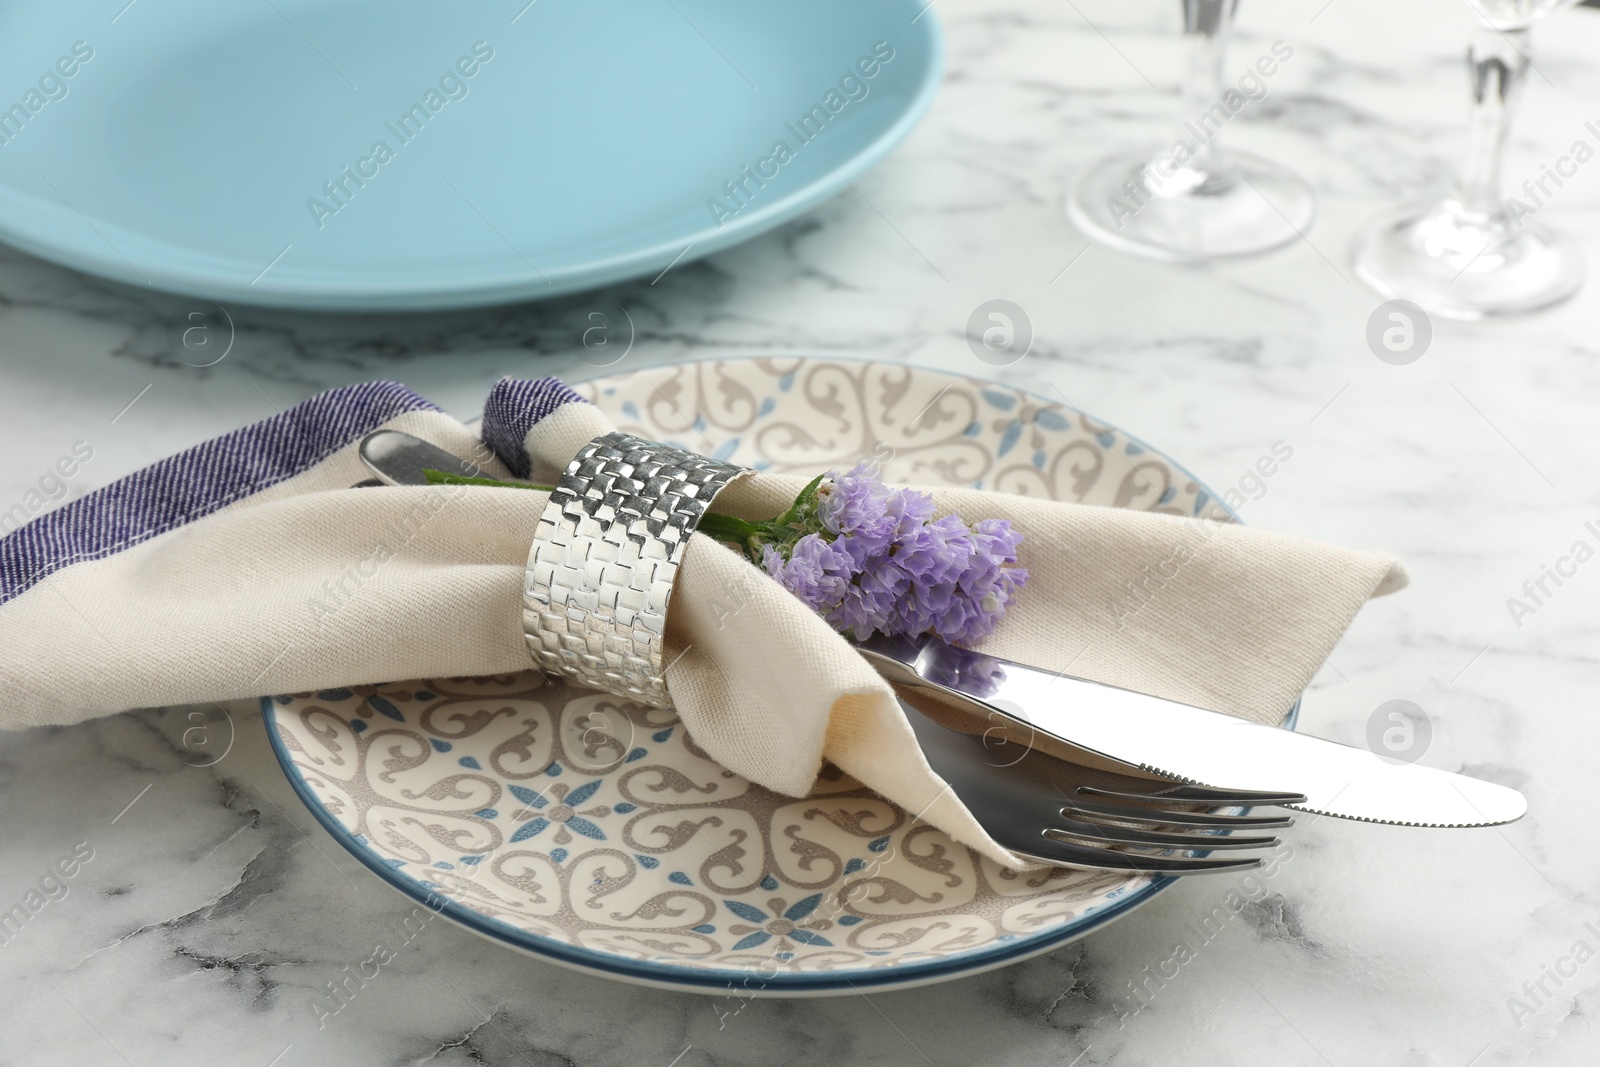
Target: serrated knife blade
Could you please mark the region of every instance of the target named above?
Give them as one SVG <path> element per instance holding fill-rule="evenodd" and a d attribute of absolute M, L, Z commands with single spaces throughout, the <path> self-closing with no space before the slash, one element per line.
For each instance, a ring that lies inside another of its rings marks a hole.
<path fill-rule="evenodd" d="M 1277 727 L 1267 726 L 1145 694 L 1046 671 L 1028 665 L 969 652 L 930 638 L 911 643 L 874 639 L 856 645 L 891 682 L 936 690 L 987 706 L 993 714 L 1078 749 L 1164 777 L 1221 788 L 1301 794 L 1306 801 L 1286 806 L 1338 818 L 1421 827 L 1474 827 L 1510 823 L 1526 813 L 1526 799 L 1514 789 L 1443 770 L 1390 760 L 1369 751 Z"/>

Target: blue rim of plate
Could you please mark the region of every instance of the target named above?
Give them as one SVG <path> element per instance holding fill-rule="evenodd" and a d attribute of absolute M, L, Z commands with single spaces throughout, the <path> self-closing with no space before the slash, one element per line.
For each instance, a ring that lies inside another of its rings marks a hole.
<path fill-rule="evenodd" d="M 260 698 L 264 726 L 274 753 L 296 795 L 337 843 L 391 887 L 442 916 L 490 940 L 581 971 L 632 982 L 702 993 L 723 992 L 749 980 L 754 972 L 730 969 L 690 968 L 629 959 L 544 938 L 439 896 L 386 864 L 372 847 L 361 842 L 326 809 L 297 767 L 278 730 L 273 697 Z M 1145 885 L 1066 924 L 1035 936 L 1012 935 L 989 947 L 955 957 L 891 967 L 762 976 L 759 990 L 746 990 L 758 996 L 824 994 L 928 984 L 968 976 L 1030 958 L 1083 937 L 1121 917 L 1181 879 L 1160 874 Z M 1114 425 L 1088 415 L 1096 423 L 1159 455 L 1191 480 L 1237 522 L 1243 521 L 1210 486 L 1157 448 Z M 951 371 L 908 364 L 890 364 L 925 373 L 981 380 Z M 1302 705 L 1298 699 L 1285 717 L 1282 728 L 1295 729 Z M 869 364 L 887 361 L 829 355 L 816 357 L 838 362 Z M 1058 403 L 1022 387 L 1006 386 L 1049 405 Z M 764 355 L 688 362 L 723 363 L 770 357 Z"/>
<path fill-rule="evenodd" d="M 184 261 L 193 251 L 176 245 L 164 263 L 135 252 L 137 262 L 108 247 L 101 229 L 118 230 L 115 221 L 104 219 L 89 235 L 65 242 L 52 235 L 52 223 L 34 224 L 39 216 L 28 197 L 0 183 L 0 241 L 29 254 L 87 274 L 140 288 L 139 281 L 156 290 L 251 306 L 337 312 L 457 310 L 555 298 L 632 280 L 681 263 L 693 262 L 742 243 L 802 215 L 840 193 L 902 142 L 930 108 L 940 86 L 945 64 L 945 35 L 929 4 L 911 21 L 926 45 L 926 62 L 916 94 L 895 122 L 828 173 L 750 213 L 634 251 L 526 276 L 505 275 L 363 285 L 327 276 L 302 278 L 286 285 L 262 275 L 247 284 L 217 281 L 216 268 Z M 140 276 L 129 278 L 129 266 Z"/>

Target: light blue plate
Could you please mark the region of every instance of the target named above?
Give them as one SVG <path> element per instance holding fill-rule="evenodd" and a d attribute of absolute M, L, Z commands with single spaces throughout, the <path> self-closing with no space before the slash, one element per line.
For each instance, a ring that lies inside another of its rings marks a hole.
<path fill-rule="evenodd" d="M 904 137 L 932 100 L 942 63 L 941 34 L 922 0 L 584 0 L 496 0 L 467 7 L 409 0 L 267 0 L 241 5 L 100 0 L 89 4 L 10 3 L 0 9 L 0 69 L 10 73 L 0 105 L 0 240 L 64 264 L 126 283 L 244 303 L 328 309 L 426 309 L 542 298 L 663 271 L 760 234 L 836 194 Z"/>

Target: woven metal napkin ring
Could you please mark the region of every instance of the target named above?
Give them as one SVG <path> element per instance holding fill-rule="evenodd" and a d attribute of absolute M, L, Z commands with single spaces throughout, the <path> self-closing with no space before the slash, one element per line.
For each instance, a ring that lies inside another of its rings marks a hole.
<path fill-rule="evenodd" d="M 675 575 L 691 534 L 717 491 L 748 469 L 617 431 L 592 439 L 567 466 L 540 518 L 527 563 L 524 591 L 524 631 L 536 666 L 574 682 L 658 707 L 669 706 L 663 659 L 666 613 Z"/>

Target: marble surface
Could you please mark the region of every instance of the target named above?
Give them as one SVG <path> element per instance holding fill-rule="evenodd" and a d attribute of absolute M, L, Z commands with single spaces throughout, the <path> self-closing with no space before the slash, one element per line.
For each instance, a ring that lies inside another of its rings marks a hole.
<path fill-rule="evenodd" d="M 629 366 L 735 353 L 850 353 L 986 374 L 1056 395 L 1158 443 L 1219 488 L 1237 484 L 1277 440 L 1295 452 L 1242 511 L 1248 523 L 1403 555 L 1415 584 L 1365 611 L 1305 700 L 1304 728 L 1358 744 L 1384 701 L 1410 699 L 1427 712 L 1434 736 L 1423 761 L 1524 788 L 1533 813 L 1508 828 L 1441 833 L 1311 819 L 1289 833 L 1295 850 L 1261 898 L 1209 936 L 1195 927 L 1235 887 L 1225 878 L 1191 880 L 1091 938 L 1001 971 L 916 991 L 742 1005 L 622 986 L 521 957 L 440 922 L 402 933 L 408 906 L 326 838 L 288 790 L 251 707 L 150 710 L 0 738 L 0 904 L 9 907 L 77 847 L 66 889 L 0 948 L 0 1063 L 144 1064 L 931 1064 L 1552 1065 L 1593 1063 L 1600 1040 L 1600 865 L 1594 835 L 1600 564 L 1584 565 L 1532 614 L 1514 619 L 1506 601 L 1600 526 L 1600 365 L 1595 285 L 1566 308 L 1527 321 L 1470 327 L 1439 322 L 1427 355 L 1406 367 L 1378 361 L 1363 338 L 1378 299 L 1351 279 L 1346 248 L 1366 216 L 1445 182 L 1461 143 L 1467 3 L 1296 0 L 1246 9 L 1231 67 L 1242 69 L 1278 38 L 1295 48 L 1265 98 L 1229 127 L 1231 141 L 1288 159 L 1317 186 L 1322 212 L 1306 240 L 1262 261 L 1180 270 L 1088 248 L 1057 207 L 1069 174 L 1112 144 L 1165 137 L 1176 108 L 1176 4 L 939 1 L 949 40 L 949 78 L 929 118 L 885 164 L 810 216 L 743 247 L 647 281 L 552 303 L 427 317 L 300 315 L 233 308 L 232 349 L 212 367 L 181 339 L 206 305 L 89 280 L 15 252 L 0 252 L 0 502 L 18 501 L 80 439 L 95 449 L 70 489 L 79 494 L 184 446 L 343 383 L 393 376 L 466 416 L 500 374 L 594 374 L 580 340 L 591 313 L 626 308 L 636 326 Z M 1600 14 L 1574 10 L 1546 25 L 1507 172 L 1514 186 L 1583 137 L 1600 95 Z M 1020 304 L 1036 331 L 1032 352 L 1006 368 L 979 363 L 963 339 L 969 313 L 991 297 Z M 1600 252 L 1598 169 L 1582 171 L 1541 214 Z M 399 946 L 395 961 L 322 1027 L 312 1005 L 380 943 Z"/>

